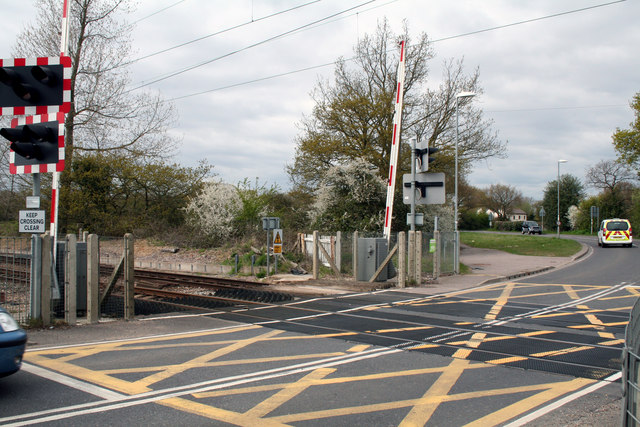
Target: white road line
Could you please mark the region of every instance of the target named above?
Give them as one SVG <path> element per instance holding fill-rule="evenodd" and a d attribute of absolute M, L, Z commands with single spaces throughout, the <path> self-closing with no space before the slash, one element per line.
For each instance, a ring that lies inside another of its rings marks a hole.
<path fill-rule="evenodd" d="M 621 378 L 621 372 L 617 372 L 603 380 L 554 402 L 535 411 L 504 426 L 505 427 L 519 427 L 553 411 L 558 408 L 570 402 L 595 391 Z"/>
<path fill-rule="evenodd" d="M 123 394 L 79 380 L 27 363 L 23 363 L 21 369 L 25 371 L 70 387 L 101 398 L 107 401 L 116 401 L 128 396 Z"/>

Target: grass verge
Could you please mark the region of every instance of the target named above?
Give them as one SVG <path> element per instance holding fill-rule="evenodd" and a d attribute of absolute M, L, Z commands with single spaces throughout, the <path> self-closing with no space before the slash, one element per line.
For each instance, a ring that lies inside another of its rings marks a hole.
<path fill-rule="evenodd" d="M 574 255 L 581 249 L 581 245 L 576 241 L 569 239 L 560 239 L 553 237 L 546 237 L 530 235 L 487 233 L 467 232 L 461 232 L 461 242 L 469 246 L 480 248 L 494 249 L 518 255 L 537 256 L 550 256 L 565 257 Z"/>

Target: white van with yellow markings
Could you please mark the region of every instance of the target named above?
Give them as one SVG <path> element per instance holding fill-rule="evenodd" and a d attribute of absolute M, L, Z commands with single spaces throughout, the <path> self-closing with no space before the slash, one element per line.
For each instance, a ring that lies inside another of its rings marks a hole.
<path fill-rule="evenodd" d="M 630 222 L 625 219 L 606 219 L 601 222 L 598 232 L 598 245 L 604 247 L 611 245 L 620 245 L 630 247 L 632 246 L 632 228 Z"/>

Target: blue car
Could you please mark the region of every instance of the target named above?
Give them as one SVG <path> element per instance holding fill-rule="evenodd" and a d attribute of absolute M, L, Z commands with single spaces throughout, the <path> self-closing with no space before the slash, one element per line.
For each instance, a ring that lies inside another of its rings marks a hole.
<path fill-rule="evenodd" d="M 7 311 L 0 307 L 0 378 L 17 372 L 21 366 L 27 340 L 27 335 L 25 331 L 20 328 L 18 324 Z"/>

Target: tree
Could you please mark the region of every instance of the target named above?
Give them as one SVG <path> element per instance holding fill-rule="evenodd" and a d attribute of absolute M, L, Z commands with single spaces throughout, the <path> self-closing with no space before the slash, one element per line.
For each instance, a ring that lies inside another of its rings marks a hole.
<path fill-rule="evenodd" d="M 431 43 L 423 32 L 414 43 L 405 25 L 400 36 L 393 35 L 386 20 L 380 23 L 374 35 L 367 35 L 357 44 L 353 60 L 338 59 L 334 75 L 334 82 L 320 81 L 312 94 L 315 105 L 311 115 L 303 118 L 300 124 L 301 131 L 296 140 L 296 151 L 293 165 L 288 166 L 287 170 L 294 185 L 309 192 L 315 191 L 328 169 L 361 157 L 376 167 L 381 178 L 388 180 L 394 109 L 394 94 L 397 87 L 398 40 L 406 40 L 406 52 L 402 138 L 417 135 L 442 149 L 433 168 L 452 171 L 455 136 L 455 95 L 465 89 L 481 93 L 478 71 L 465 75 L 462 61 L 445 63 L 444 82 L 437 90 L 428 90 L 428 63 L 433 57 Z M 461 141 L 459 148 L 460 171 L 463 175 L 473 161 L 499 155 L 504 152 L 504 147 L 491 130 L 491 122 L 484 120 L 481 111 L 467 99 L 460 99 Z M 401 148 L 398 170 L 408 170 L 410 155 L 408 144 L 404 144 Z"/>
<path fill-rule="evenodd" d="M 234 221 L 242 209 L 242 201 L 235 186 L 221 182 L 208 182 L 204 187 L 200 194 L 192 198 L 186 207 L 186 212 L 188 224 L 192 226 L 197 235 L 200 236 L 199 243 L 220 244 L 224 239 L 235 235 Z"/>
<path fill-rule="evenodd" d="M 569 230 L 569 222 L 567 217 L 569 208 L 571 205 L 579 206 L 580 202 L 584 196 L 584 187 L 578 178 L 570 174 L 560 175 L 560 202 L 558 206 L 558 180 L 549 181 L 545 189 L 542 204 L 546 213 L 544 225 L 546 230 L 552 230 L 556 228 L 557 215 L 559 206 L 560 221 L 562 230 Z"/>
<path fill-rule="evenodd" d="M 619 184 L 637 179 L 637 175 L 632 172 L 626 164 L 612 160 L 602 160 L 595 165 L 587 169 L 586 178 L 587 182 L 592 186 L 601 190 L 606 190 L 611 192 L 615 192 L 619 188 Z"/>
<path fill-rule="evenodd" d="M 68 54 L 72 60 L 71 83 L 72 104 L 65 123 L 66 142 L 65 159 L 67 164 L 72 165 L 75 153 L 120 153 L 136 158 L 141 162 L 154 162 L 169 158 L 174 152 L 176 145 L 167 135 L 166 130 L 175 118 L 172 105 L 163 101 L 158 95 L 127 91 L 130 78 L 126 67 L 131 49 L 131 27 L 125 23 L 123 18 L 131 9 L 130 0 L 76 0 L 71 2 L 69 47 Z M 38 14 L 35 22 L 29 25 L 18 35 L 13 55 L 19 57 L 58 56 L 60 52 L 60 30 L 63 2 L 58 0 L 36 0 L 35 4 Z M 68 204 L 69 171 L 63 172 L 60 209 L 65 209 Z M 61 223 L 66 218 L 61 212 Z"/>
<path fill-rule="evenodd" d="M 616 129 L 616 130 L 612 137 L 615 150 L 618 152 L 619 160 L 628 165 L 634 167 L 637 172 L 640 167 L 640 92 L 635 94 L 630 105 L 634 111 L 635 120 L 630 123 L 631 129 Z"/>
<path fill-rule="evenodd" d="M 187 201 L 199 191 L 205 178 L 209 176 L 211 168 L 204 163 L 195 168 L 188 168 L 177 165 L 158 162 L 141 164 L 127 156 L 119 156 L 113 153 L 103 154 L 95 154 L 75 157 L 73 164 L 69 166 L 70 185 L 68 192 L 67 220 L 73 230 L 77 224 L 87 230 L 104 235 L 119 235 L 129 231 L 135 231 L 140 235 L 158 233 L 182 226 L 185 222 L 184 211 Z"/>
<path fill-rule="evenodd" d="M 312 212 L 312 218 L 313 226 L 318 229 L 349 231 L 363 231 L 378 230 L 382 228 L 383 215 L 386 197 L 386 183 L 377 176 L 377 170 L 372 165 L 361 159 L 356 159 L 344 165 L 338 165 L 329 169 L 320 186 Z"/>
<path fill-rule="evenodd" d="M 271 199 L 278 191 L 278 187 L 275 185 L 268 187 L 264 184 L 260 184 L 257 179 L 253 187 L 249 180 L 246 178 L 236 186 L 237 192 L 241 202 L 241 208 L 234 219 L 235 227 L 235 233 L 239 235 L 255 235 L 258 231 L 262 232 L 262 225 L 261 218 L 265 216 L 270 216 L 270 203 Z"/>
<path fill-rule="evenodd" d="M 485 190 L 488 205 L 487 207 L 498 214 L 500 219 L 507 220 L 509 213 L 511 213 L 516 204 L 522 200 L 522 193 L 512 186 L 500 184 L 493 184 Z"/>

